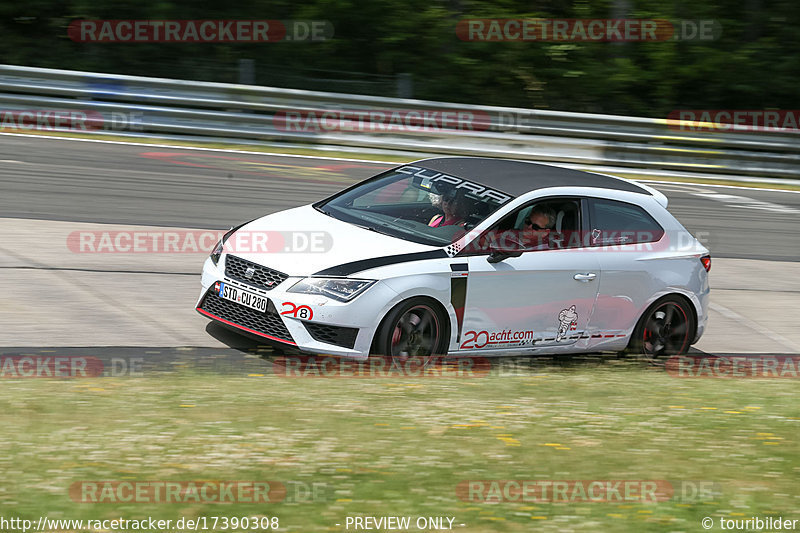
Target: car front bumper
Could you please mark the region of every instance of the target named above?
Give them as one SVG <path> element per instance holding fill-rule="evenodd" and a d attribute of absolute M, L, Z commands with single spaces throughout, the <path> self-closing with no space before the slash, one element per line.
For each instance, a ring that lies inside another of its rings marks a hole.
<path fill-rule="evenodd" d="M 275 343 L 296 347 L 303 352 L 336 355 L 361 359 L 368 357 L 370 348 L 378 322 L 399 295 L 380 281 L 348 302 L 340 302 L 322 295 L 289 293 L 289 289 L 303 277 L 289 276 L 273 287 L 267 290 L 228 276 L 225 272 L 226 255 L 223 255 L 216 266 L 209 257 L 204 264 L 201 279 L 202 288 L 195 309 L 201 314 L 226 326 Z M 270 301 L 266 314 L 240 304 L 223 299 L 216 295 L 215 287 L 219 281 L 266 298 Z"/>

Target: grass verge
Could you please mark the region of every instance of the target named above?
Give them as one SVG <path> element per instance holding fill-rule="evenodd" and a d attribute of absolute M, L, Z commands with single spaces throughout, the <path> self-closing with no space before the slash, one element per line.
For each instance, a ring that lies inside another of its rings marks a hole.
<path fill-rule="evenodd" d="M 656 368 L 626 362 L 615 364 L 540 367 L 527 372 L 471 378 L 369 379 L 282 378 L 273 374 L 223 375 L 188 370 L 133 378 L 101 378 L 74 380 L 2 380 L 0 394 L 2 488 L 0 502 L 4 516 L 89 519 L 158 517 L 173 520 L 203 516 L 278 516 L 283 531 L 343 531 L 346 516 L 451 516 L 459 531 L 659 531 L 698 531 L 702 517 L 738 519 L 760 516 L 791 516 L 797 509 L 796 488 L 800 451 L 797 441 L 800 413 L 794 380 L 677 379 Z M 86 480 L 169 481 L 208 480 L 270 480 L 282 482 L 291 490 L 286 502 L 266 504 L 141 503 L 79 504 L 70 499 L 69 486 Z M 696 487 L 698 482 L 713 483 L 714 495 L 688 494 L 660 502 L 616 501 L 514 501 L 495 503 L 462 500 L 455 491 L 462 480 L 667 480 L 675 487 Z M 320 486 L 316 497 L 291 492 Z"/>

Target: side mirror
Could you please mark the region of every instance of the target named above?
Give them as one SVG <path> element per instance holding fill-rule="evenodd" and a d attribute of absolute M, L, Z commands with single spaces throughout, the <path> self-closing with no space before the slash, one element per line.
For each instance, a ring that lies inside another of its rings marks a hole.
<path fill-rule="evenodd" d="M 492 243 L 490 246 L 490 254 L 487 258 L 488 263 L 497 263 L 511 257 L 518 257 L 522 255 L 524 249 L 523 244 L 516 240 L 512 240 L 506 243 L 502 246 L 496 243 Z"/>

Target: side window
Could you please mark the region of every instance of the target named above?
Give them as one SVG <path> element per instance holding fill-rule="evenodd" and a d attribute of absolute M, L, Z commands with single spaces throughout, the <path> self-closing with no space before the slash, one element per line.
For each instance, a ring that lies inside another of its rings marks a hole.
<path fill-rule="evenodd" d="M 592 246 L 597 246 L 631 244 L 653 242 L 660 240 L 664 233 L 663 228 L 640 206 L 623 202 L 611 200 L 593 199 L 590 205 L 590 214 L 592 226 L 590 240 Z"/>
<path fill-rule="evenodd" d="M 581 200 L 577 198 L 548 198 L 534 201 L 508 214 L 490 229 L 474 240 L 462 251 L 461 255 L 475 255 L 488 254 L 493 247 L 503 249 L 529 251 L 534 251 L 573 248 L 583 246 L 581 239 Z"/>

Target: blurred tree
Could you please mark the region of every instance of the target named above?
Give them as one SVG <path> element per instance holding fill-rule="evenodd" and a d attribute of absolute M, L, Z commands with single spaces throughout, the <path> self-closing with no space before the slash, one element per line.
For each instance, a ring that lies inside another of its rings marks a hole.
<path fill-rule="evenodd" d="M 681 108 L 795 108 L 800 70 L 800 34 L 795 30 L 800 19 L 800 2 L 789 0 L 715 0 L 700 2 L 685 0 L 312 0 L 302 3 L 286 0 L 246 0 L 233 4 L 196 3 L 189 0 L 35 0 L 0 5 L 0 61 L 13 64 L 204 80 L 237 82 L 239 59 L 253 59 L 258 84 L 394 95 L 396 74 L 411 73 L 416 98 L 564 110 L 659 116 Z M 325 19 L 335 25 L 335 38 L 322 42 L 288 42 L 253 44 L 178 44 L 80 43 L 69 40 L 66 27 L 74 19 Z M 456 24 L 464 18 L 611 18 L 620 16 L 676 20 L 715 20 L 723 32 L 717 40 L 614 43 L 578 42 L 467 42 L 456 37 Z"/>

